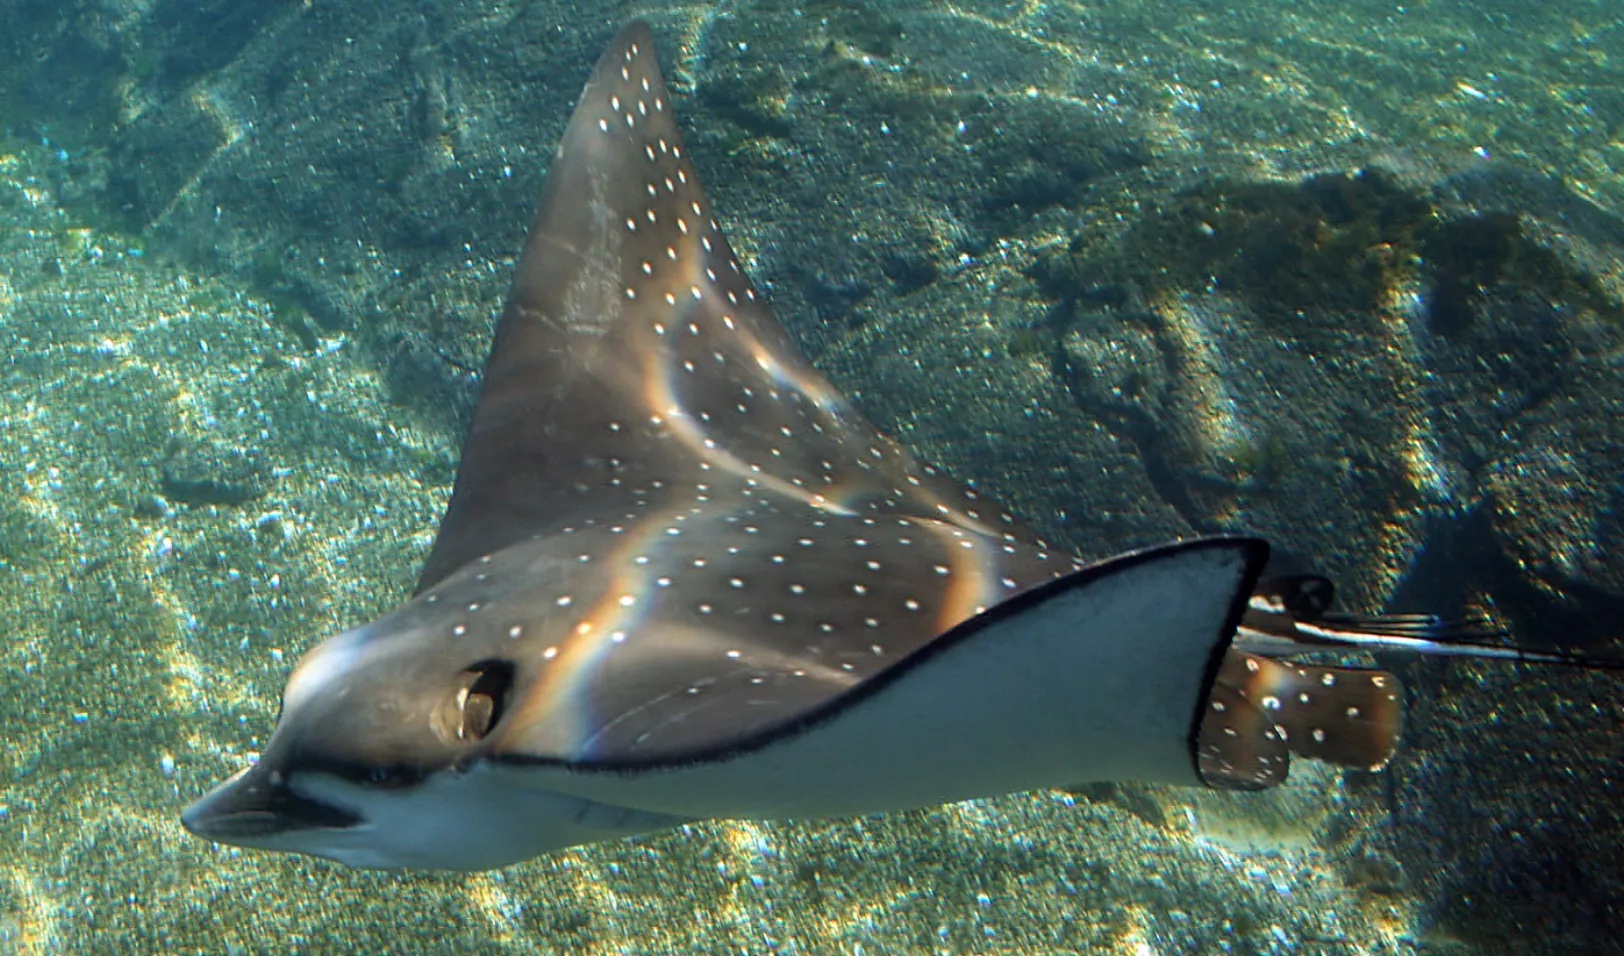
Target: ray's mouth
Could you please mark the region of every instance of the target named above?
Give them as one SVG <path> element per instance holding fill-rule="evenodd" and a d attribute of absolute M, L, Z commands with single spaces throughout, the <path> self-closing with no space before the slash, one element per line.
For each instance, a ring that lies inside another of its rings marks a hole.
<path fill-rule="evenodd" d="M 194 835 L 219 842 L 236 844 L 260 841 L 291 831 L 319 829 L 346 829 L 365 823 L 365 818 L 353 811 L 299 794 L 283 780 L 256 767 L 238 774 L 192 804 L 181 816 L 182 825 Z"/>

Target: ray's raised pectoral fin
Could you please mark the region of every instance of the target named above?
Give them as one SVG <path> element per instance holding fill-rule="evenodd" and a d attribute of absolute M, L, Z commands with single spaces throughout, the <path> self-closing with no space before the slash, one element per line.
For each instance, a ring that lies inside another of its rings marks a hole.
<path fill-rule="evenodd" d="M 703 495 L 726 484 L 761 488 L 837 513 L 887 494 L 902 480 L 900 454 L 801 357 L 736 258 L 681 138 L 647 25 L 638 23 L 624 29 L 595 67 L 559 146 L 492 348 L 450 503 L 418 585 L 424 592 L 460 567 L 511 544 L 594 518 L 616 522 L 654 502 L 670 503 L 682 488 Z"/>
<path fill-rule="evenodd" d="M 1203 781 L 1214 788 L 1251 790 L 1271 787 L 1286 780 L 1290 754 L 1366 770 L 1380 770 L 1395 752 L 1402 725 L 1402 704 L 1397 680 L 1387 672 L 1347 668 L 1298 666 L 1231 649 L 1220 668 L 1197 738 L 1198 762 Z"/>

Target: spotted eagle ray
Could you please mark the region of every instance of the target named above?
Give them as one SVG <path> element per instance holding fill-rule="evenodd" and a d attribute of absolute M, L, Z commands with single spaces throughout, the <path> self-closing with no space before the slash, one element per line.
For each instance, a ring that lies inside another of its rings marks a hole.
<path fill-rule="evenodd" d="M 1286 779 L 1290 753 L 1371 769 L 1385 764 L 1398 740 L 1401 706 L 1397 681 L 1381 671 L 1295 665 L 1282 658 L 1326 647 L 1490 654 L 1570 663 L 1564 656 L 1470 644 L 1471 627 L 1422 616 L 1352 617 L 1330 614 L 1330 583 L 1315 577 L 1262 578 L 1269 546 L 1253 537 L 1207 537 L 1088 563 L 1054 550 L 999 505 L 917 461 L 873 426 L 802 358 L 735 258 L 680 139 L 647 25 L 625 27 L 598 63 L 561 141 L 497 331 L 450 503 L 413 598 L 384 617 L 331 638 L 308 653 L 289 678 L 276 728 L 261 758 L 188 808 L 183 825 L 212 841 L 322 856 L 356 867 L 484 870 L 566 847 L 716 818 L 832 818 L 1108 779 L 1258 790 Z"/>

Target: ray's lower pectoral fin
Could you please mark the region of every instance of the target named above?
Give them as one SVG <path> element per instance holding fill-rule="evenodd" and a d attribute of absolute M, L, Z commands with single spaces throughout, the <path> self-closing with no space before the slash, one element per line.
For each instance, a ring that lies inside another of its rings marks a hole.
<path fill-rule="evenodd" d="M 1402 703 L 1396 678 L 1382 671 L 1345 668 L 1297 666 L 1231 649 L 1221 664 L 1197 736 L 1197 763 L 1203 782 L 1217 789 L 1255 790 L 1269 788 L 1287 779 L 1290 753 L 1365 770 L 1380 770 L 1395 752 L 1402 725 Z"/>

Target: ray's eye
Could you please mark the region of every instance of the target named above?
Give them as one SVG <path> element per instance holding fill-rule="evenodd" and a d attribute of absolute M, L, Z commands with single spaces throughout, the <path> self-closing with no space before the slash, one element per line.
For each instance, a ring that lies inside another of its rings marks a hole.
<path fill-rule="evenodd" d="M 512 661 L 492 659 L 477 662 L 460 672 L 452 692 L 435 712 L 434 725 L 436 733 L 448 744 L 468 744 L 483 740 L 500 721 L 506 709 L 514 678 L 515 669 Z"/>

